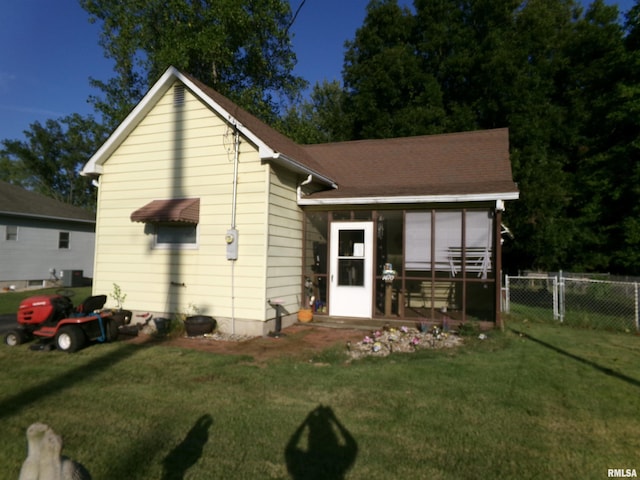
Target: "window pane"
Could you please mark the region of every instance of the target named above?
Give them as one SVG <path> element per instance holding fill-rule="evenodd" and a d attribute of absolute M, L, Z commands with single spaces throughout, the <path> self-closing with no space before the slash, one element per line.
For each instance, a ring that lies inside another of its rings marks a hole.
<path fill-rule="evenodd" d="M 462 243 L 462 211 L 436 211 L 435 240 L 435 269 L 438 271 L 449 271 L 453 277 L 458 273 L 459 265 L 457 265 L 455 260 L 460 254 Z"/>
<path fill-rule="evenodd" d="M 338 285 L 343 286 L 364 286 L 364 259 L 338 259 Z"/>
<path fill-rule="evenodd" d="M 196 225 L 158 225 L 157 227 L 156 244 L 195 244 L 197 239 L 196 232 Z"/>
<path fill-rule="evenodd" d="M 61 249 L 68 249 L 69 247 L 69 232 L 59 232 L 59 244 L 58 248 Z"/>
<path fill-rule="evenodd" d="M 406 225 L 405 229 L 406 237 L 405 266 L 407 270 L 429 270 L 431 267 L 430 263 L 431 259 L 431 212 L 406 212 Z"/>
<path fill-rule="evenodd" d="M 364 230 L 341 230 L 339 233 L 339 256 L 358 257 L 362 257 L 364 254 Z"/>
<path fill-rule="evenodd" d="M 17 239 L 17 235 L 18 227 L 14 225 L 7 225 L 6 228 L 6 240 L 9 241 L 16 241 Z"/>

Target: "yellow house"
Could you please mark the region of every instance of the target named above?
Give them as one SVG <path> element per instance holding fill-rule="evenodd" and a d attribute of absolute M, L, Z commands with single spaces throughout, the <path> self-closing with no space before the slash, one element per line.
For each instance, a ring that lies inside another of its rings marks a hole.
<path fill-rule="evenodd" d="M 221 330 L 259 336 L 274 329 L 275 303 L 282 304 L 287 326 L 303 304 L 319 315 L 398 319 L 438 319 L 499 321 L 500 223 L 505 201 L 519 198 L 510 174 L 507 129 L 431 136 L 304 146 L 293 142 L 199 81 L 170 67 L 85 166 L 81 174 L 95 177 L 98 184 L 94 289 L 98 294 L 110 292 L 116 282 L 127 295 L 125 308 L 164 316 L 192 310 L 215 317 Z"/>

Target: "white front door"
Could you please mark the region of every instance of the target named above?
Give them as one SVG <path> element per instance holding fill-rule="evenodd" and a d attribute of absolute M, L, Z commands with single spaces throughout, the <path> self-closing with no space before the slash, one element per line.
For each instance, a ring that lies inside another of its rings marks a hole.
<path fill-rule="evenodd" d="M 372 273 L 373 259 L 373 222 L 332 222 L 331 227 L 330 266 L 330 285 L 329 314 L 337 316 L 365 317 L 369 319 L 372 315 L 372 309 L 373 277 Z"/>

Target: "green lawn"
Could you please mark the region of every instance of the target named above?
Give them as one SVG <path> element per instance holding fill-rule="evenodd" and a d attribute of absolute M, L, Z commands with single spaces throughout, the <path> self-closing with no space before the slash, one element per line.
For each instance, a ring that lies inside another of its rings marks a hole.
<path fill-rule="evenodd" d="M 66 295 L 70 295 L 74 304 L 78 304 L 91 295 L 91 287 L 75 287 L 73 288 L 52 288 L 33 290 L 29 290 L 17 292 L 6 292 L 0 293 L 0 314 L 5 314 L 16 313 L 20 303 L 23 299 L 36 295 L 51 295 L 60 292 Z"/>
<path fill-rule="evenodd" d="M 123 342 L 91 346 L 75 354 L 29 350 L 26 346 L 0 347 L 0 462 L 7 478 L 17 478 L 25 453 L 25 429 L 36 420 L 50 424 L 65 440 L 65 454 L 83 463 L 96 479 L 337 479 L 347 467 L 346 479 L 549 479 L 606 479 L 608 468 L 640 468 L 640 336 L 589 331 L 526 322 L 508 322 L 505 332 L 490 332 L 487 340 L 472 339 L 458 351 L 429 351 L 347 363 L 339 348 L 305 360 L 282 359 L 260 366 L 245 358 L 215 355 L 163 346 L 135 346 Z"/>

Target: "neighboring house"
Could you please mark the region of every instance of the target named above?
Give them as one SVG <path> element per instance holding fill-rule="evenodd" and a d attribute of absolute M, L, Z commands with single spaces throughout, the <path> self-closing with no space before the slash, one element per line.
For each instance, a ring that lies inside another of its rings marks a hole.
<path fill-rule="evenodd" d="M 311 305 L 319 316 L 399 319 L 411 323 L 440 319 L 445 314 L 453 320 L 500 321 L 500 246 L 501 216 L 505 201 L 519 198 L 511 173 L 507 129 L 381 140 L 372 140 L 305 146 L 296 144 L 209 87 L 170 67 L 83 168 L 82 174 L 99 178 L 94 291 L 105 294 L 116 282 L 127 295 L 126 308 L 166 315 L 198 308 L 200 313 L 215 316 L 222 330 L 258 335 L 272 330 L 275 311 L 270 302 L 281 301 L 290 321 L 302 305 Z"/>
<path fill-rule="evenodd" d="M 93 276 L 93 267 L 95 239 L 95 215 L 91 212 L 47 197 L 4 182 L 0 181 L 0 287 L 4 289 L 60 285 L 77 286 L 83 283 L 85 279 Z M 62 277 L 66 272 L 67 278 Z"/>

